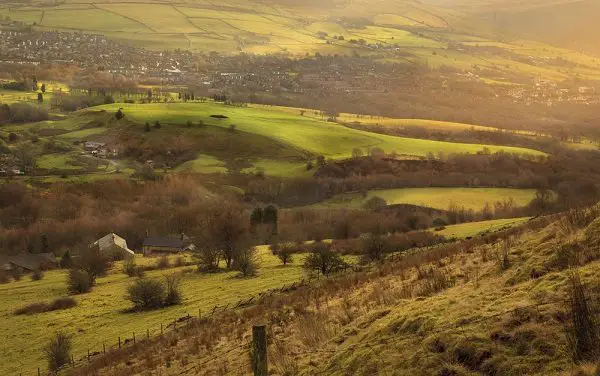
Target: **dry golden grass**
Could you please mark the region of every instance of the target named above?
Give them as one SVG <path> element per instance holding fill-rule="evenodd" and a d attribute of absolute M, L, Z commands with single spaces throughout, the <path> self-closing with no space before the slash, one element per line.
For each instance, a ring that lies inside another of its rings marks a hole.
<path fill-rule="evenodd" d="M 578 244 L 569 249 L 585 250 L 600 240 L 596 237 L 600 224 L 591 217 L 575 223 L 569 236 L 557 236 L 563 218 L 538 218 L 522 226 L 477 240 L 466 240 L 429 249 L 416 250 L 401 256 L 396 255 L 388 262 L 301 288 L 289 293 L 263 299 L 258 305 L 193 323 L 178 333 L 121 354 L 95 360 L 88 369 L 74 370 L 75 375 L 89 374 L 92 368 L 102 374 L 194 374 L 199 375 L 250 374 L 248 344 L 253 323 L 267 323 L 269 330 L 270 370 L 277 375 L 363 375 L 386 374 L 467 375 L 482 374 L 573 375 L 593 375 L 596 367 L 590 363 L 575 364 L 565 335 L 568 289 L 567 266 L 551 262 L 566 243 Z M 587 291 L 592 295 L 600 286 L 595 278 L 598 254 L 590 251 L 574 251 L 578 257 L 574 258 Z M 508 260 L 501 269 L 498 263 L 498 255 Z M 566 216 L 568 222 L 580 216 Z"/>

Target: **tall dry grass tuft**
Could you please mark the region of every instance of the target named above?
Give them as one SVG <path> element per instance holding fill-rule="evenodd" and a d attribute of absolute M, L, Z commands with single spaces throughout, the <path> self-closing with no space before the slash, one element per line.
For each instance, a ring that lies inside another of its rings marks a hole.
<path fill-rule="evenodd" d="M 568 311 L 570 322 L 566 329 L 566 336 L 571 349 L 574 361 L 579 362 L 590 360 L 594 360 L 598 354 L 598 338 L 599 340 L 598 326 L 588 300 L 585 287 L 582 283 L 578 269 L 573 268 L 568 271 L 569 291 L 569 303 Z"/>

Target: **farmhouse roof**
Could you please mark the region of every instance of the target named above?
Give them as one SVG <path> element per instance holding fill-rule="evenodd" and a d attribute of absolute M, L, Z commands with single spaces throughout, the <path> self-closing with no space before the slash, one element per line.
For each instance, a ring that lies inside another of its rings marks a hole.
<path fill-rule="evenodd" d="M 168 237 L 149 237 L 144 239 L 143 246 L 157 247 L 178 248 L 184 248 L 184 240 L 180 238 Z"/>
<path fill-rule="evenodd" d="M 26 252 L 23 252 L 19 254 L 8 258 L 8 263 L 21 268 L 32 271 L 39 269 L 44 265 L 53 265 L 56 261 L 54 253 L 46 253 L 34 254 Z"/>
<path fill-rule="evenodd" d="M 113 233 L 110 233 L 101 238 L 93 243 L 92 242 L 92 246 L 98 246 L 100 251 L 111 248 L 111 247 L 116 246 L 124 250 L 124 251 L 132 255 L 135 253 L 129 249 L 126 240 L 117 235 Z"/>

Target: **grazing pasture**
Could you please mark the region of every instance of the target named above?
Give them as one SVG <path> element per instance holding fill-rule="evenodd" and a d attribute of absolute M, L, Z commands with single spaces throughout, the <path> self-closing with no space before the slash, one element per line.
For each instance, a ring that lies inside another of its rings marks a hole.
<path fill-rule="evenodd" d="M 425 156 L 429 153 L 476 153 L 486 148 L 493 152 L 502 151 L 513 153 L 540 156 L 545 153 L 529 149 L 515 147 L 474 144 L 455 143 L 397 137 L 379 134 L 348 128 L 338 124 L 279 111 L 275 108 L 240 107 L 208 102 L 206 103 L 132 104 L 117 104 L 101 106 L 97 109 L 115 112 L 121 107 L 128 120 L 141 124 L 158 120 L 166 127 L 184 125 L 189 121 L 196 122 L 201 120 L 206 124 L 228 129 L 234 133 L 239 131 L 266 137 L 278 142 L 309 153 L 335 159 L 351 157 L 354 148 L 366 151 L 378 147 L 388 153 L 396 152 L 401 155 Z M 216 119 L 210 115 L 222 115 L 228 118 Z M 244 138 L 243 132 L 237 137 Z"/>
<path fill-rule="evenodd" d="M 452 205 L 474 210 L 482 210 L 486 204 L 492 205 L 496 202 L 513 199 L 518 208 L 527 205 L 535 196 L 536 191 L 532 189 L 486 188 L 401 188 L 399 189 L 377 190 L 368 191 L 366 195 L 359 193 L 349 193 L 339 195 L 313 206 L 319 208 L 361 208 L 370 198 L 379 197 L 384 199 L 388 205 L 407 204 L 433 208 L 443 210 L 449 209 Z"/>
<path fill-rule="evenodd" d="M 67 295 L 66 271 L 58 270 L 47 272 L 41 281 L 32 281 L 27 276 L 18 281 L 0 285 L 0 318 L 4 324 L 0 328 L 0 352 L 2 356 L 0 371 L 2 375 L 34 374 L 37 367 L 45 368 L 46 364 L 43 358 L 42 348 L 56 331 L 64 331 L 73 336 L 75 360 L 79 360 L 87 354 L 87 350 L 102 351 L 103 343 L 108 347 L 117 345 L 119 335 L 123 342 L 127 339 L 131 340 L 134 332 L 139 340 L 145 338 L 148 329 L 152 336 L 159 334 L 161 322 L 165 326 L 175 319 L 189 314 L 197 316 L 199 308 L 205 314 L 215 306 L 231 305 L 267 290 L 281 287 L 300 280 L 303 276 L 301 265 L 301 256 L 295 256 L 295 263 L 285 267 L 263 246 L 260 251 L 261 268 L 257 278 L 239 278 L 236 272 L 226 272 L 203 274 L 196 272 L 195 267 L 189 266 L 147 272 L 147 278 L 163 279 L 166 274 L 186 271 L 182 280 L 183 304 L 163 309 L 139 313 L 126 313 L 132 304 L 125 299 L 126 289 L 135 280 L 124 275 L 119 261 L 107 276 L 99 279 L 92 292 L 74 296 L 78 304 L 74 308 L 31 315 L 14 315 L 15 310 L 29 304 L 49 301 Z M 137 264 L 142 265 L 156 264 L 158 258 L 139 258 Z"/>

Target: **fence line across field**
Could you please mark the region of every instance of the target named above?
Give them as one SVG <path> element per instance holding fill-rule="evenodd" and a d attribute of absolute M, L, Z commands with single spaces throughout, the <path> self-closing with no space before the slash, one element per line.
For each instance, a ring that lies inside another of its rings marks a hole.
<path fill-rule="evenodd" d="M 234 310 L 247 307 L 257 303 L 263 298 L 271 296 L 278 293 L 283 293 L 291 291 L 303 286 L 310 286 L 314 280 L 320 280 L 319 275 L 309 274 L 308 279 L 304 279 L 282 287 L 261 292 L 248 298 L 239 300 L 236 304 L 232 305 L 229 303 L 223 306 L 215 306 L 205 315 L 202 314 L 202 308 L 198 308 L 198 319 L 211 317 L 218 312 L 224 312 L 228 310 Z M 77 361 L 72 353 L 71 358 L 71 364 L 66 366 L 76 367 L 77 362 L 90 363 L 93 358 L 97 356 L 106 354 L 107 350 L 107 344 L 103 343 L 101 352 L 88 349 L 84 355 Z M 164 335 L 165 331 L 171 328 L 175 331 L 178 329 L 178 323 L 183 326 L 196 317 L 189 314 L 175 319 L 164 326 L 164 322 L 160 322 L 160 336 Z M 453 242 L 444 242 L 444 243 L 413 249 L 410 253 L 402 252 L 389 254 L 386 258 L 387 261 L 394 262 L 408 254 L 442 247 Z M 349 271 L 355 273 L 371 271 L 379 266 L 369 264 L 365 265 L 353 265 L 345 264 L 342 270 L 331 275 L 340 275 L 345 274 Z M 113 345 L 108 346 L 108 350 L 118 350 L 131 343 L 136 344 L 136 335 L 134 331 L 131 338 L 123 337 L 119 336 Z M 150 329 L 146 327 L 146 340 L 150 340 Z M 545 303 L 541 305 L 554 304 L 556 303 Z M 38 368 L 38 375 L 41 369 Z M 522 309 L 522 307 L 514 310 Z"/>
<path fill-rule="evenodd" d="M 67 367 L 74 367 L 78 364 L 85 363 L 90 363 L 94 357 L 104 355 L 111 350 L 117 350 L 129 345 L 134 345 L 143 340 L 149 340 L 155 337 L 164 335 L 167 330 L 175 331 L 179 328 L 187 324 L 190 320 L 207 318 L 211 317 L 217 313 L 244 308 L 257 303 L 263 298 L 272 296 L 278 293 L 283 293 L 295 290 L 300 287 L 309 285 L 314 278 L 305 279 L 277 288 L 265 291 L 240 300 L 234 304 L 229 303 L 222 306 L 217 305 L 203 313 L 202 308 L 198 308 L 197 317 L 189 314 L 174 319 L 170 321 L 160 323 L 160 331 L 155 332 L 149 328 L 146 327 L 145 336 L 140 337 L 140 332 L 132 332 L 130 337 L 124 336 L 118 336 L 115 340 L 114 344 L 108 344 L 104 342 L 101 350 L 86 349 L 83 355 L 77 358 L 71 353 L 71 363 Z M 40 374 L 42 368 L 38 368 L 37 374 Z M 158 333 L 153 336 L 150 333 Z"/>

